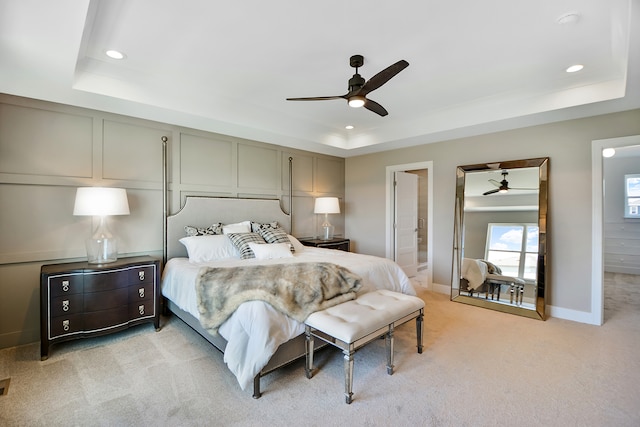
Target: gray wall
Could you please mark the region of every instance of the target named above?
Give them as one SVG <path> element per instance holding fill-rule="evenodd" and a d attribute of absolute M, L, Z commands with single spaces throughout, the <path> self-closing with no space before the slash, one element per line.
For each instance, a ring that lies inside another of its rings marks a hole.
<path fill-rule="evenodd" d="M 162 254 L 162 136 L 168 136 L 169 212 L 177 212 L 187 195 L 211 195 L 229 197 L 280 198 L 286 211 L 289 205 L 289 157 L 293 157 L 293 234 L 300 237 L 315 236 L 319 217 L 313 214 L 314 197 L 335 196 L 344 201 L 344 159 L 122 116 L 0 94 L 0 349 L 39 340 L 39 268 L 44 264 L 86 259 L 84 239 L 90 235 L 94 226 L 90 217 L 74 217 L 72 213 L 76 188 L 80 186 L 111 186 L 127 188 L 131 215 L 109 218 L 110 227 L 119 237 L 119 253 L 128 255 L 149 254 L 160 258 Z M 338 235 L 344 234 L 344 214 L 331 216 Z"/>
<path fill-rule="evenodd" d="M 356 251 L 381 256 L 385 255 L 385 167 L 425 161 L 433 161 L 434 283 L 450 286 L 451 281 L 452 253 L 456 166 L 460 165 L 550 156 L 549 180 L 549 269 L 547 275 L 550 290 L 547 304 L 570 310 L 589 312 L 591 307 L 591 140 L 640 134 L 640 109 L 625 112 L 567 121 L 448 141 L 347 158 L 346 163 L 346 198 L 347 204 L 346 235 L 356 241 Z"/>
<path fill-rule="evenodd" d="M 640 274 L 640 219 L 630 218 L 624 218 L 624 174 L 640 174 L 640 157 L 614 157 L 603 160 L 603 169 L 605 202 L 603 206 L 604 214 L 604 271 L 631 274 Z"/>

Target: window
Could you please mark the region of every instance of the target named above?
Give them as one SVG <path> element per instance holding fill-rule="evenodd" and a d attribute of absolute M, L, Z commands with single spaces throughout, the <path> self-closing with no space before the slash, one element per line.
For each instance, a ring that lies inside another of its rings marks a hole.
<path fill-rule="evenodd" d="M 536 280 L 538 246 L 538 238 L 539 230 L 537 224 L 522 224 L 510 223 L 506 224 L 490 223 L 488 225 L 487 241 L 485 259 L 499 266 L 504 275 Z"/>
<path fill-rule="evenodd" d="M 625 177 L 625 201 L 624 218 L 640 218 L 640 174 L 627 174 Z"/>

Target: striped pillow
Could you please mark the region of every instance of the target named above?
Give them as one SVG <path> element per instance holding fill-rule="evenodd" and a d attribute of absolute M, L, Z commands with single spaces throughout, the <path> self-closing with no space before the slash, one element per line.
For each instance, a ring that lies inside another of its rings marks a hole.
<path fill-rule="evenodd" d="M 260 228 L 258 234 L 268 243 L 285 243 L 289 245 L 291 252 L 295 252 L 293 246 L 290 241 L 286 232 L 281 228 Z"/>
<path fill-rule="evenodd" d="M 255 258 L 255 255 L 249 245 L 250 242 L 259 243 L 266 243 L 264 239 L 260 235 L 256 233 L 228 233 L 227 235 L 240 254 L 241 259 L 246 259 Z"/>

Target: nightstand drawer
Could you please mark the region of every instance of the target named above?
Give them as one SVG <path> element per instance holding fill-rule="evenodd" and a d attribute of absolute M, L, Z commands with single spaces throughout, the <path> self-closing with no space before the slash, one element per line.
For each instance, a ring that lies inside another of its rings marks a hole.
<path fill-rule="evenodd" d="M 109 310 L 105 310 L 84 314 L 84 328 L 88 331 L 112 327 L 118 325 L 122 325 L 127 323 L 129 319 L 128 316 L 128 306 L 124 304 L 124 306 Z"/>
<path fill-rule="evenodd" d="M 147 267 L 142 267 L 131 269 L 129 271 L 129 278 L 128 280 L 129 284 L 148 283 L 152 284 L 154 280 L 154 266 L 145 266 Z"/>
<path fill-rule="evenodd" d="M 83 314 L 73 314 L 65 316 L 60 316 L 52 318 L 50 324 L 50 333 L 49 338 L 53 338 L 78 332 L 82 331 L 84 328 L 83 318 Z"/>
<path fill-rule="evenodd" d="M 49 278 L 49 290 L 51 297 L 57 297 L 55 296 L 74 294 L 83 292 L 83 284 L 84 276 L 81 274 L 70 274 L 72 275 L 53 276 Z"/>
<path fill-rule="evenodd" d="M 322 248 L 339 250 L 349 252 L 349 245 L 350 247 L 349 240 L 345 242 L 332 244 L 320 244 L 316 247 L 320 247 Z"/>
<path fill-rule="evenodd" d="M 81 312 L 83 311 L 83 294 L 73 294 L 59 297 L 52 299 L 50 306 L 50 313 L 51 317 L 54 317 L 64 315 L 68 315 Z"/>
<path fill-rule="evenodd" d="M 127 287 L 129 283 L 129 278 L 127 270 L 121 270 L 123 271 L 105 272 L 86 274 L 84 277 L 84 292 L 99 292 L 118 288 Z"/>
<path fill-rule="evenodd" d="M 154 288 L 153 283 L 146 283 L 148 284 L 133 285 L 129 287 L 129 302 L 134 303 L 145 300 L 149 299 L 153 299 L 154 295 Z"/>
<path fill-rule="evenodd" d="M 113 290 L 101 292 L 87 293 L 84 294 L 84 312 L 91 312 L 110 309 L 122 306 L 127 306 L 128 302 L 128 296 L 129 292 L 127 288 L 122 288 Z"/>
<path fill-rule="evenodd" d="M 340 250 L 348 252 L 350 251 L 350 239 L 340 238 L 335 238 L 330 240 L 314 239 L 301 239 L 300 242 L 306 246 L 322 248 Z"/>
<path fill-rule="evenodd" d="M 155 316 L 154 304 L 153 300 L 140 301 L 142 302 L 134 303 L 130 304 L 129 313 L 129 320 L 135 320 L 141 318 Z"/>

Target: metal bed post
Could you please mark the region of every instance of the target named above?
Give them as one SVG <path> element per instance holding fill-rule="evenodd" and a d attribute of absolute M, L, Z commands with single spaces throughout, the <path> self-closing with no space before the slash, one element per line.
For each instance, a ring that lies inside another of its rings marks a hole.
<path fill-rule="evenodd" d="M 288 159 L 289 161 L 289 212 L 289 220 L 290 224 L 289 229 L 291 234 L 293 234 L 293 225 L 292 204 L 292 200 L 293 196 L 292 191 L 292 181 L 293 183 L 292 174 L 292 165 L 293 157 L 290 156 Z"/>
<path fill-rule="evenodd" d="M 161 137 L 162 143 L 162 193 L 163 215 L 163 267 L 166 263 L 168 254 L 167 241 L 168 238 L 167 233 L 167 218 L 168 214 L 167 203 L 167 158 L 167 143 L 168 139 L 166 135 Z"/>

